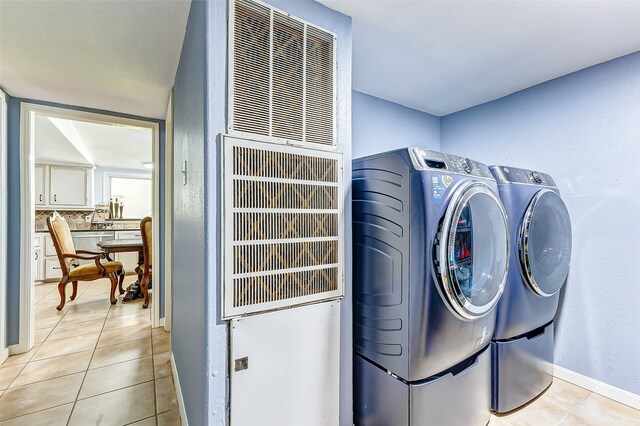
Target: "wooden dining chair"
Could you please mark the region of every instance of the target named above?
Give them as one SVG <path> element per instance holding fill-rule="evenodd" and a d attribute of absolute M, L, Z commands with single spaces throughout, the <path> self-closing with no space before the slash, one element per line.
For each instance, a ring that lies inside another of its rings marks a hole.
<path fill-rule="evenodd" d="M 108 278 L 111 282 L 110 300 L 112 305 L 116 303 L 115 292 L 118 282 L 118 274 L 120 282 L 120 289 L 125 275 L 122 263 L 117 261 L 99 261 L 107 256 L 103 253 L 75 249 L 70 229 L 65 219 L 56 212 L 47 218 L 47 225 L 55 248 L 62 272 L 62 277 L 58 285 L 58 289 L 61 301 L 56 310 L 60 310 L 64 307 L 66 300 L 65 287 L 71 281 L 73 290 L 70 300 L 76 299 L 78 281 L 92 281 L 103 278 Z M 79 264 L 79 260 L 93 260 L 95 264 Z"/>
<path fill-rule="evenodd" d="M 144 297 L 144 302 L 142 308 L 147 309 L 149 302 L 148 289 L 148 285 L 152 277 L 152 218 L 147 216 L 141 220 L 140 225 L 143 248 L 143 254 L 144 262 L 141 267 L 142 271 L 142 278 L 140 282 L 141 291 Z"/>

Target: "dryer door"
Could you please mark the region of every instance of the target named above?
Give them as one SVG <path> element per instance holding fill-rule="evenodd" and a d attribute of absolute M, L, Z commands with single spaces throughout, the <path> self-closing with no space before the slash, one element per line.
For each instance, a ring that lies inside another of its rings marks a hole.
<path fill-rule="evenodd" d="M 508 222 L 505 211 L 496 193 L 486 184 L 479 182 L 469 182 L 456 190 L 441 221 L 439 237 L 434 252 L 439 285 L 438 289 L 445 303 L 454 315 L 463 320 L 472 320 L 486 315 L 497 303 L 503 291 L 508 270 L 509 240 Z"/>
<path fill-rule="evenodd" d="M 559 291 L 564 284 L 568 276 L 571 254 L 572 239 L 570 218 L 565 204 L 557 193 L 548 189 L 538 191 L 533 198 L 526 211 L 519 229 L 518 240 L 518 249 L 521 271 L 526 282 L 534 293 L 546 297 L 552 296 Z"/>

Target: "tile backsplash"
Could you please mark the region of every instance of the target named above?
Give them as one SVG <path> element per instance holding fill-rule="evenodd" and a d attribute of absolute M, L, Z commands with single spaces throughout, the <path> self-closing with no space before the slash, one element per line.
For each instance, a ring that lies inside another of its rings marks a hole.
<path fill-rule="evenodd" d="M 91 211 L 58 210 L 57 212 L 67 221 L 71 230 L 92 230 L 90 221 L 84 220 L 88 215 L 90 218 L 93 212 Z M 46 219 L 54 212 L 51 210 L 35 210 L 35 225 L 36 231 L 47 231 Z M 139 229 L 140 220 L 116 220 L 110 229 L 118 230 L 123 229 Z"/>

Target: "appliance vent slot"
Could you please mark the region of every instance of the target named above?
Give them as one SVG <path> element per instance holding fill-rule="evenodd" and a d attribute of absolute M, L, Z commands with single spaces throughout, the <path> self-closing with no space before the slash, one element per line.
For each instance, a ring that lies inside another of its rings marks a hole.
<path fill-rule="evenodd" d="M 343 292 L 342 155 L 337 153 L 225 137 L 223 173 L 224 183 L 224 319 L 340 297 Z"/>
<path fill-rule="evenodd" d="M 229 134 L 280 143 L 312 144 L 335 147 L 335 68 L 335 36 L 331 33 L 265 5 L 251 0 L 234 0 L 230 19 L 232 23 L 230 34 Z"/>

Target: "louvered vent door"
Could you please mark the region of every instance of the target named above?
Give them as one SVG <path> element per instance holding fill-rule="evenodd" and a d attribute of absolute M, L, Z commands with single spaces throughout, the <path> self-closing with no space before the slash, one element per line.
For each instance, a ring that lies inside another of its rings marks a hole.
<path fill-rule="evenodd" d="M 236 0 L 231 8 L 230 54 L 229 133 L 246 137 L 264 136 L 275 142 L 291 142 L 316 144 L 316 146 L 335 146 L 335 36 L 331 33 L 267 6 L 250 0 Z"/>
<path fill-rule="evenodd" d="M 342 170 L 342 154 L 224 137 L 224 181 L 224 317 L 227 318 L 339 297 L 343 295 L 343 240 L 342 205 L 343 201 Z"/>

